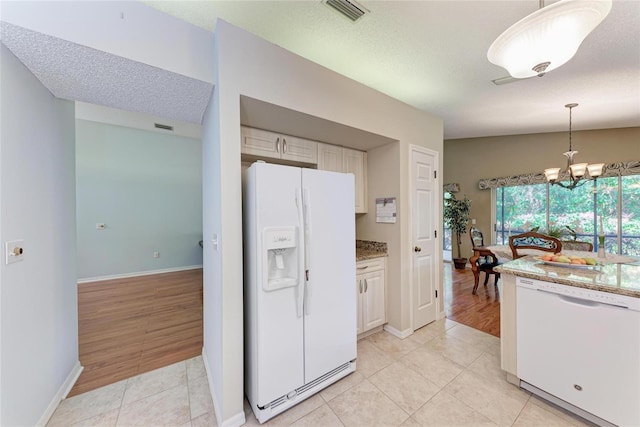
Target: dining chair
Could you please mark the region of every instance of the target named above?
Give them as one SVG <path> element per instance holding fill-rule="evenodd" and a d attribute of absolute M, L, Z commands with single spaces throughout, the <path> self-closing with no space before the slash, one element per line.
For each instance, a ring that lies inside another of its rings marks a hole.
<path fill-rule="evenodd" d="M 479 283 L 479 278 L 480 272 L 484 272 L 485 274 L 484 286 L 486 287 L 490 275 L 494 274 L 494 286 L 497 286 L 498 279 L 500 278 L 500 273 L 494 270 L 494 268 L 501 264 L 495 254 L 485 247 L 484 242 L 483 235 L 481 231 L 475 227 L 470 227 L 469 233 L 474 253 L 470 260 L 470 261 L 474 275 L 474 286 L 472 292 L 475 296 Z"/>
<path fill-rule="evenodd" d="M 589 242 L 570 240 L 561 240 L 563 250 L 569 250 L 582 251 L 593 252 L 593 243 Z"/>
<path fill-rule="evenodd" d="M 521 234 L 515 235 L 509 237 L 509 245 L 511 249 L 513 260 L 518 259 L 528 254 L 520 254 L 518 251 L 524 249 L 533 249 L 546 252 L 557 253 L 561 252 L 563 246 L 561 241 L 559 239 L 536 232 L 526 232 Z"/>

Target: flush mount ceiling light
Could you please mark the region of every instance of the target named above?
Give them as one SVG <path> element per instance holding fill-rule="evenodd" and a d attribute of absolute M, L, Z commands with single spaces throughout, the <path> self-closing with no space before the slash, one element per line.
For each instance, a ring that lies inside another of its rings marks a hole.
<path fill-rule="evenodd" d="M 569 120 L 569 151 L 562 154 L 567 157 L 567 169 L 561 172 L 561 168 L 553 168 L 545 169 L 544 173 L 547 179 L 551 184 L 560 186 L 572 190 L 578 186 L 583 184 L 590 179 L 595 179 L 602 174 L 604 165 L 603 163 L 594 164 L 580 163 L 575 163 L 573 158 L 579 151 L 572 151 L 572 109 L 578 106 L 578 103 L 565 104 L 565 108 L 569 108 L 570 115 Z M 567 171 L 569 174 L 569 179 L 568 184 L 557 179 L 561 176 L 566 176 Z M 590 178 L 586 178 L 587 171 Z"/>
<path fill-rule="evenodd" d="M 540 0 L 540 9 L 517 22 L 500 35 L 489 48 L 487 55 L 489 61 L 506 69 L 513 78 L 525 78 L 542 75 L 561 66 L 570 60 L 575 54 L 580 45 L 590 32 L 605 19 L 612 7 L 612 0 L 561 0 L 548 6 L 544 7 L 544 0 Z"/>

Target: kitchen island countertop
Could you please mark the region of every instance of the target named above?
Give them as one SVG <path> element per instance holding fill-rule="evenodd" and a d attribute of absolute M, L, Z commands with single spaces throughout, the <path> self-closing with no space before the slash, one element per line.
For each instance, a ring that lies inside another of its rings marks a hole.
<path fill-rule="evenodd" d="M 582 268 L 562 267 L 545 264 L 532 256 L 528 256 L 505 263 L 495 269 L 501 273 L 572 286 L 640 298 L 640 261 L 624 264 L 609 263 L 588 268 Z"/>

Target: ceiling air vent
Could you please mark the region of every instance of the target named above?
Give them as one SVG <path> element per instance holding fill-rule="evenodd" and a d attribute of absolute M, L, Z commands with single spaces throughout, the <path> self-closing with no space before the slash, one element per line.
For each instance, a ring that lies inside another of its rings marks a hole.
<path fill-rule="evenodd" d="M 368 12 L 368 10 L 354 1 L 346 0 L 325 0 L 324 3 L 350 20 L 354 22 L 360 18 Z"/>
<path fill-rule="evenodd" d="M 156 128 L 164 130 L 173 131 L 174 129 L 174 127 L 173 126 L 156 123 L 154 123 L 155 128 Z"/>

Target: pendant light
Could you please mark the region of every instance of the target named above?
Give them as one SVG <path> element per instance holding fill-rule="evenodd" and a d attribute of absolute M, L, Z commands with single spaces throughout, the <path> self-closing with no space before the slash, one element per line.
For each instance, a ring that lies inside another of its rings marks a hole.
<path fill-rule="evenodd" d="M 576 53 L 580 45 L 590 32 L 605 19 L 612 7 L 612 0 L 561 0 L 548 6 L 544 7 L 544 0 L 540 0 L 540 9 L 517 22 L 500 35 L 489 48 L 487 56 L 489 61 L 506 69 L 513 78 L 527 78 L 535 76 L 541 76 L 548 72 L 557 68 L 569 61 Z"/>
<path fill-rule="evenodd" d="M 567 158 L 567 169 L 561 172 L 561 168 L 549 168 L 544 171 L 546 179 L 553 185 L 557 185 L 571 190 L 591 179 L 595 179 L 603 173 L 604 163 L 591 164 L 583 163 L 574 163 L 574 157 L 579 152 L 572 150 L 572 109 L 578 106 L 577 102 L 564 105 L 569 109 L 569 151 L 562 154 Z M 565 176 L 568 171 L 569 179 L 568 184 L 558 180 L 561 174 Z M 587 171 L 590 178 L 586 178 Z"/>

